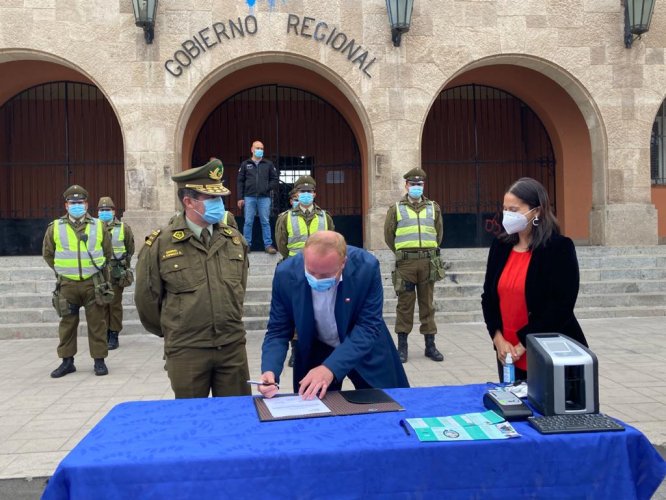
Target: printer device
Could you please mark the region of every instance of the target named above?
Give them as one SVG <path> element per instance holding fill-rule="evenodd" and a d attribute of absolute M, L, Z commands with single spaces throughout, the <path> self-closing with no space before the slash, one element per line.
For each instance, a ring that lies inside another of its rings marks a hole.
<path fill-rule="evenodd" d="M 564 335 L 557 333 L 545 333 L 527 335 L 527 357 L 528 399 L 535 409 L 545 416 L 555 415 L 599 413 L 598 364 L 596 355 L 580 343 Z"/>

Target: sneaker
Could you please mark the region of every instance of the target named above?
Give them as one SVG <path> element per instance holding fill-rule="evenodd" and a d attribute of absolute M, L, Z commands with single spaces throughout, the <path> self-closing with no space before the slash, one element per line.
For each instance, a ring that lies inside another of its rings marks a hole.
<path fill-rule="evenodd" d="M 274 246 L 270 245 L 265 248 L 265 252 L 269 254 L 276 254 L 277 252 L 276 248 Z"/>

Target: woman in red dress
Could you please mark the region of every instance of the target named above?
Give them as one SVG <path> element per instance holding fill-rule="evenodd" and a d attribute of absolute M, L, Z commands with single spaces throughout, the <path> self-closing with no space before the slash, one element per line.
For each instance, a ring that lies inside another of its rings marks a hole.
<path fill-rule="evenodd" d="M 489 253 L 482 297 L 484 319 L 498 357 L 498 371 L 501 379 L 502 367 L 507 354 L 511 354 L 516 370 L 516 380 L 527 379 L 526 335 L 533 333 L 561 333 L 587 346 L 586 340 L 574 313 L 574 309 L 579 288 L 579 268 L 574 245 L 571 239 L 560 234 L 559 225 L 552 210 L 547 192 L 539 182 L 532 178 L 524 177 L 515 182 L 504 195 L 502 224 L 504 229 L 492 243 Z"/>

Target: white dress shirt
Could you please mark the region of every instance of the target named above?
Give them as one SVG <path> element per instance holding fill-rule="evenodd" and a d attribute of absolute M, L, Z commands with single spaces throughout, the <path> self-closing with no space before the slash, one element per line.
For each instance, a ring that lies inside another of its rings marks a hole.
<path fill-rule="evenodd" d="M 318 339 L 322 342 L 332 347 L 338 346 L 340 342 L 335 315 L 335 307 L 338 285 L 342 280 L 342 276 L 339 282 L 328 290 L 323 292 L 319 292 L 311 290 L 316 330 Z"/>

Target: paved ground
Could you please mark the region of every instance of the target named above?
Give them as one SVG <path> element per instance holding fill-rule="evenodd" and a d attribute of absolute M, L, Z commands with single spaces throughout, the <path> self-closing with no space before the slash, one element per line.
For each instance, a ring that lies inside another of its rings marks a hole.
<path fill-rule="evenodd" d="M 133 400 L 169 399 L 173 397 L 163 365 L 161 339 L 147 334 L 121 337 L 121 348 L 111 352 L 107 362 L 111 374 L 105 377 L 94 377 L 86 339 L 79 337 L 79 353 L 75 361 L 77 372 L 55 381 L 48 375 L 58 364 L 55 352 L 57 338 L 0 341 L 0 481 L 0 498 L 36 498 L 43 487 L 45 477 L 50 476 L 59 462 L 115 404 Z M 666 330 L 663 318 L 628 318 L 581 321 L 591 347 L 599 358 L 601 410 L 639 428 L 663 452 L 666 446 Z M 435 363 L 423 357 L 423 338 L 416 334 L 410 335 L 410 359 L 405 366 L 412 386 L 452 385 L 485 382 L 498 379 L 489 338 L 482 324 L 441 324 L 438 345 L 447 357 L 443 363 Z M 258 375 L 262 332 L 248 332 L 248 341 L 251 375 Z M 654 497 L 666 500 L 666 482 Z M 290 381 L 291 375 L 288 368 L 284 375 Z"/>

